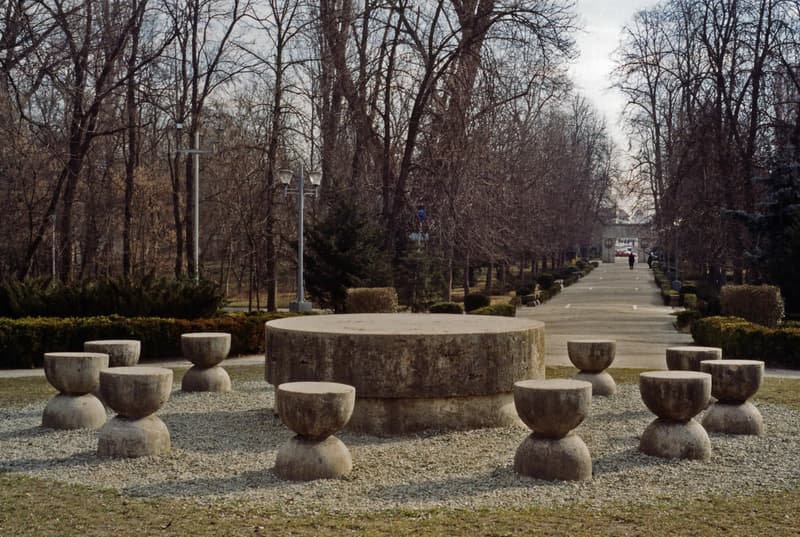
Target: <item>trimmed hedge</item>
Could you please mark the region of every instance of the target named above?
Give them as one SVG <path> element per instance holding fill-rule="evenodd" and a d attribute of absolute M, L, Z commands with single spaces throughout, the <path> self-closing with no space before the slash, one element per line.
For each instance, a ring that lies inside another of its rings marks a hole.
<path fill-rule="evenodd" d="M 67 285 L 53 285 L 47 280 L 8 280 L 0 283 L 0 318 L 53 317 L 90 317 L 110 315 L 119 315 L 129 317 L 151 317 L 196 319 L 215 316 L 224 303 L 224 296 L 218 284 L 205 280 L 198 282 L 182 279 L 177 280 L 159 279 L 149 276 L 133 281 L 107 278 L 83 284 Z"/>
<path fill-rule="evenodd" d="M 348 313 L 393 313 L 397 311 L 398 305 L 398 296 L 394 287 L 377 287 L 375 288 L 354 288 L 348 289 L 345 310 Z"/>
<path fill-rule="evenodd" d="M 698 311 L 694 309 L 685 309 L 687 310 L 682 310 L 675 313 L 676 319 L 675 325 L 678 330 L 684 330 L 691 327 L 693 323 L 702 318 L 702 314 Z"/>
<path fill-rule="evenodd" d="M 514 305 L 507 303 L 500 303 L 486 306 L 468 312 L 469 314 L 478 315 L 490 315 L 514 317 L 516 314 L 516 308 Z"/>
<path fill-rule="evenodd" d="M 552 273 L 545 272 L 538 275 L 536 281 L 538 285 L 541 290 L 546 290 L 550 288 L 555 281 L 555 277 Z"/>
<path fill-rule="evenodd" d="M 98 339 L 139 339 L 142 343 L 141 355 L 143 359 L 181 356 L 180 335 L 187 332 L 216 331 L 231 333 L 231 355 L 264 353 L 264 323 L 270 320 L 297 315 L 286 313 L 252 314 L 235 313 L 213 318 L 191 320 L 163 318 L 128 318 L 116 316 L 69 318 L 28 318 L 16 319 L 0 318 L 0 368 L 30 368 L 42 366 L 44 353 L 59 351 L 82 351 L 84 341 Z"/>
<path fill-rule="evenodd" d="M 720 304 L 722 316 L 741 317 L 749 321 L 773 328 L 778 326 L 784 315 L 784 304 L 779 287 L 767 285 L 727 285 L 722 287 L 720 294 Z"/>
<path fill-rule="evenodd" d="M 460 303 L 452 302 L 437 302 L 430 306 L 429 311 L 434 314 L 464 314 L 463 308 Z"/>
<path fill-rule="evenodd" d="M 697 295 L 692 293 L 683 294 L 683 306 L 690 309 L 694 310 L 698 310 L 698 302 Z"/>
<path fill-rule="evenodd" d="M 768 365 L 795 368 L 800 368 L 800 328 L 781 328 L 773 329 L 736 317 L 722 317 L 718 316 L 699 319 L 692 323 L 691 334 L 698 345 L 718 347 L 723 348 L 723 355 L 727 358 L 742 358 L 764 360 Z"/>

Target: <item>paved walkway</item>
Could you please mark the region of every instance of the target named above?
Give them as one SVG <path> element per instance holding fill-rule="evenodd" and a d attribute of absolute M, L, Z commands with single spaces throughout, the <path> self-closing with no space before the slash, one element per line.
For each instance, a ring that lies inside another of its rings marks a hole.
<path fill-rule="evenodd" d="M 638 264 L 631 271 L 625 258 L 623 263 L 601 263 L 598 268 L 542 305 L 534 308 L 523 307 L 518 310 L 517 316 L 538 319 L 546 323 L 546 364 L 551 365 L 571 365 L 567 355 L 567 340 L 592 338 L 613 339 L 617 341 L 617 349 L 614 367 L 625 367 L 666 369 L 665 349 L 670 346 L 692 344 L 691 335 L 679 333 L 671 326 L 675 319 L 671 314 L 674 308 L 664 306 L 647 264 Z"/>
<path fill-rule="evenodd" d="M 630 271 L 626 258 L 616 263 L 601 263 L 599 267 L 543 305 L 533 308 L 518 308 L 517 316 L 534 318 L 546 323 L 546 364 L 571 366 L 567 353 L 567 340 L 592 338 L 613 339 L 617 342 L 616 357 L 612 367 L 666 369 L 666 347 L 693 344 L 692 336 L 677 332 L 673 326 L 674 318 L 671 314 L 675 309 L 664 305 L 647 264 L 638 264 Z M 800 377 L 800 370 L 766 369 L 767 376 Z"/>

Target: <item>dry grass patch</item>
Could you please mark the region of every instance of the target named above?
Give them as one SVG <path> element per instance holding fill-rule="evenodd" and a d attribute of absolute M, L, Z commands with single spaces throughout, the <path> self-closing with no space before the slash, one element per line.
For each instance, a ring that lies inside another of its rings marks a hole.
<path fill-rule="evenodd" d="M 636 536 L 693 535 L 731 537 L 761 535 L 784 536 L 797 535 L 800 490 L 793 490 L 742 497 L 712 497 L 702 500 L 684 502 L 679 499 L 665 499 L 645 506 L 611 503 L 602 506 L 574 505 L 555 508 L 408 511 L 391 511 L 369 514 L 349 515 L 322 513 L 307 517 L 293 517 L 234 502 L 222 502 L 206 505 L 191 501 L 129 498 L 113 492 L 51 482 L 13 474 L 0 474 L 3 508 L 0 512 L 0 534 L 21 537 L 89 537 L 93 536 L 136 537 L 147 535 L 211 537 L 216 536 L 271 535 L 320 536 L 356 535 L 365 536 L 465 535 L 476 536 L 547 535 L 595 536 L 599 535 Z"/>

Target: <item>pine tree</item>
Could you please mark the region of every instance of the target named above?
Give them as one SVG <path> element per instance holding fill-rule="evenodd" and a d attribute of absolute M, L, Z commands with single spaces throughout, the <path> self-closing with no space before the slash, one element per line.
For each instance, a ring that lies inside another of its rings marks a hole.
<path fill-rule="evenodd" d="M 338 313 L 344 311 L 348 288 L 359 287 L 388 286 L 391 282 L 391 270 L 382 247 L 383 240 L 378 229 L 364 212 L 351 200 L 338 200 L 333 205 L 325 218 L 307 229 L 306 238 L 305 275 L 306 287 L 310 295 L 321 307 L 332 309 Z"/>
<path fill-rule="evenodd" d="M 784 297 L 786 310 L 791 313 L 800 313 L 800 165 L 796 159 L 776 163 L 767 177 L 757 180 L 765 187 L 765 194 L 762 202 L 758 206 L 759 211 L 755 213 L 747 213 L 743 211 L 725 211 L 725 215 L 742 222 L 748 227 L 754 239 L 754 247 L 746 253 L 748 260 L 767 282 L 779 286 Z"/>

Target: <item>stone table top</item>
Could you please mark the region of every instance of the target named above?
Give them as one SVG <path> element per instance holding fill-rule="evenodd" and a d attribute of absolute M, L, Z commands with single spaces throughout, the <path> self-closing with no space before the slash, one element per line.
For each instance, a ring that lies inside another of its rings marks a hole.
<path fill-rule="evenodd" d="M 496 334 L 510 332 L 545 326 L 542 322 L 530 319 L 521 319 L 496 316 L 445 314 L 348 314 L 305 316 L 273 320 L 266 324 L 272 329 L 314 333 L 382 335 L 439 335 Z"/>

